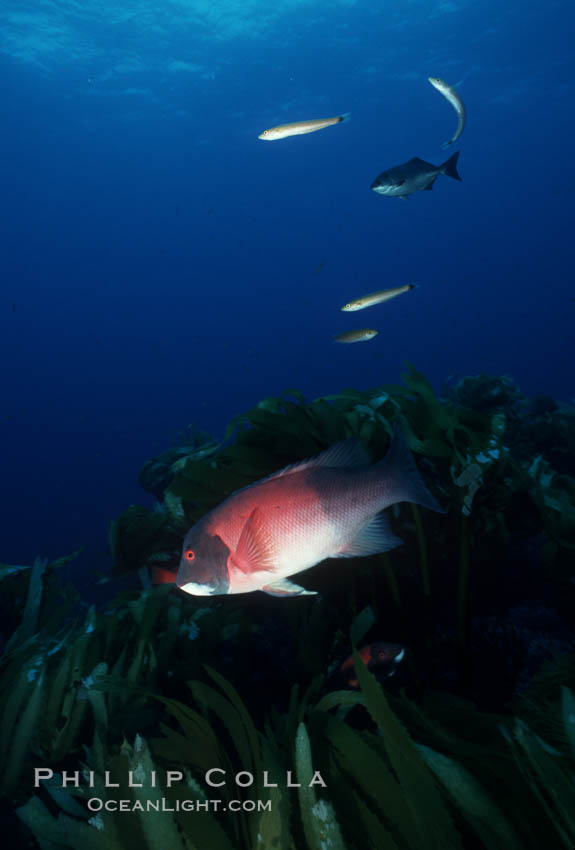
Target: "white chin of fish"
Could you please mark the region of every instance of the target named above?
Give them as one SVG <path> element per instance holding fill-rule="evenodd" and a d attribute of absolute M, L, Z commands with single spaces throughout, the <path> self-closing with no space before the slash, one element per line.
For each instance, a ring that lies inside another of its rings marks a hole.
<path fill-rule="evenodd" d="M 192 582 L 188 582 L 180 587 L 180 591 L 181 590 L 191 595 L 205 596 L 212 595 L 214 587 L 206 584 L 197 584 Z"/>

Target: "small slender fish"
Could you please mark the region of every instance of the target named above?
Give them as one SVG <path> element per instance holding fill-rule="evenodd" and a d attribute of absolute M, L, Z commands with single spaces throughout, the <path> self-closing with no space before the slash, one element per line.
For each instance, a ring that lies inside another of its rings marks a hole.
<path fill-rule="evenodd" d="M 279 125 L 263 131 L 257 138 L 264 140 L 277 140 L 289 137 L 289 136 L 307 134 L 332 126 L 345 121 L 349 119 L 351 113 L 345 113 L 339 116 L 323 119 L 316 119 Z"/>
<path fill-rule="evenodd" d="M 324 266 L 326 262 L 325 258 L 322 259 L 322 260 L 313 271 L 314 271 L 315 274 L 319 274 Z"/>
<path fill-rule="evenodd" d="M 428 79 L 432 86 L 443 95 L 456 111 L 458 118 L 458 123 L 456 131 L 451 139 L 443 143 L 444 148 L 455 142 L 461 135 L 464 129 L 466 121 L 466 109 L 461 99 L 454 89 L 438 78 L 430 77 Z"/>
<path fill-rule="evenodd" d="M 334 342 L 347 343 L 352 343 L 372 340 L 378 333 L 378 331 L 374 329 L 358 329 L 349 331 L 339 334 L 334 337 Z"/>
<path fill-rule="evenodd" d="M 364 296 L 348 303 L 340 309 L 345 312 L 354 312 L 392 299 L 399 295 L 409 291 L 417 286 L 413 283 L 375 292 Z"/>

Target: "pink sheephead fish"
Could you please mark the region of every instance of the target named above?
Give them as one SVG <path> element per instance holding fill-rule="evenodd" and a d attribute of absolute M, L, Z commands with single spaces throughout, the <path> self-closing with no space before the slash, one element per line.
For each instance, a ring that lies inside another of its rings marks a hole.
<path fill-rule="evenodd" d="M 235 492 L 193 526 L 186 535 L 176 583 L 179 588 L 192 595 L 213 595 L 243 593 L 261 590 L 274 596 L 292 596 L 312 593 L 291 582 L 288 577 L 308 569 L 327 558 L 367 556 L 386 551 L 403 543 L 391 530 L 387 518 L 381 511 L 398 502 L 410 501 L 439 512 L 444 512 L 425 486 L 403 437 L 396 428 L 385 459 L 372 465 L 359 440 L 354 438 L 336 444 L 316 457 L 295 464 Z"/>

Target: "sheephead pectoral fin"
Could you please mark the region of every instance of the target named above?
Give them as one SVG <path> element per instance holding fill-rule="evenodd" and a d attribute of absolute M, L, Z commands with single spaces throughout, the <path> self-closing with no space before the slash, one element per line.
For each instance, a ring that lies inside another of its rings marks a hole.
<path fill-rule="evenodd" d="M 340 552 L 333 557 L 361 557 L 384 552 L 401 545 L 403 541 L 392 532 L 387 516 L 382 513 L 374 516 L 363 526 L 355 538 Z"/>
<path fill-rule="evenodd" d="M 269 595 L 281 597 L 300 595 L 317 595 L 316 591 L 309 591 L 300 586 L 284 578 L 262 587 L 262 590 Z"/>
<path fill-rule="evenodd" d="M 243 528 L 236 550 L 231 559 L 231 566 L 237 568 L 243 573 L 250 574 L 254 572 L 271 570 L 273 566 L 273 552 L 268 534 L 259 520 L 261 513 L 256 507 L 250 515 Z"/>

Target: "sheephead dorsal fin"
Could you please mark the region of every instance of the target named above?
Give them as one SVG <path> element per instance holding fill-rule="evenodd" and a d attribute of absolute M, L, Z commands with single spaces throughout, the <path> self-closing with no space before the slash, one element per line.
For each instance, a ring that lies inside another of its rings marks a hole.
<path fill-rule="evenodd" d="M 358 437 L 353 437 L 336 443 L 317 455 L 294 463 L 276 472 L 270 474 L 250 484 L 236 490 L 230 495 L 234 496 L 241 492 L 275 479 L 307 469 L 323 467 L 346 467 L 351 468 L 365 466 L 370 464 L 369 456 L 363 447 Z"/>
<path fill-rule="evenodd" d="M 338 442 L 318 455 L 292 464 L 262 480 L 270 480 L 307 469 L 322 467 L 354 467 L 365 466 L 370 463 L 370 459 L 359 438 L 355 437 Z"/>

